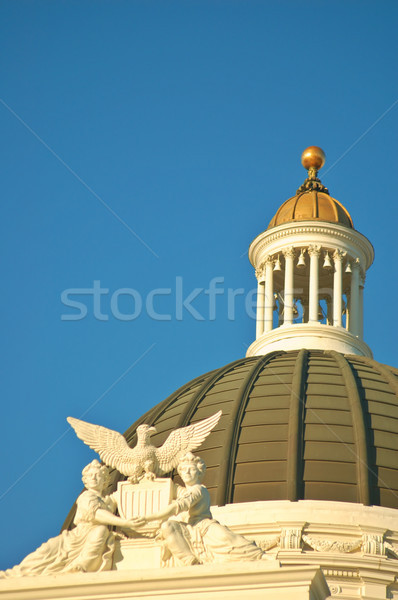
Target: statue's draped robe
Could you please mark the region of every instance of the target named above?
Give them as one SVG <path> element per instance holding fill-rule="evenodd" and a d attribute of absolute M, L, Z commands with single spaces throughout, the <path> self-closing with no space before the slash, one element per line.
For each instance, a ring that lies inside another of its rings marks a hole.
<path fill-rule="evenodd" d="M 258 560 L 262 558 L 263 552 L 258 546 L 241 535 L 233 532 L 227 527 L 221 524 L 213 518 L 210 509 L 211 502 L 209 493 L 205 486 L 200 484 L 196 484 L 187 488 L 179 487 L 177 497 L 178 514 L 186 513 L 184 521 L 178 521 L 180 531 L 189 545 L 192 552 L 201 563 L 237 561 L 244 560 Z M 168 560 L 167 544 L 166 540 L 164 558 Z M 180 562 L 174 557 L 176 563 Z"/>
<path fill-rule="evenodd" d="M 14 577 L 42 575 L 64 572 L 84 571 L 89 572 L 108 570 L 112 568 L 112 559 L 115 543 L 115 537 L 106 525 L 101 525 L 95 521 L 95 513 L 100 508 L 114 513 L 116 507 L 115 503 L 110 497 L 102 498 L 95 491 L 85 490 L 77 500 L 77 508 L 74 520 L 75 528 L 70 530 L 65 530 L 58 536 L 51 538 L 30 554 L 26 556 L 20 564 L 0 573 L 1 577 Z"/>

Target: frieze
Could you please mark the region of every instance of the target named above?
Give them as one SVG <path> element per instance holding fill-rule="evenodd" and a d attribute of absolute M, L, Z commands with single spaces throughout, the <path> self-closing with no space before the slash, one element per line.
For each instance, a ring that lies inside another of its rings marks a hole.
<path fill-rule="evenodd" d="M 277 537 L 269 539 L 264 539 L 256 540 L 256 544 L 265 552 L 279 545 L 280 543 L 280 536 Z"/>
<path fill-rule="evenodd" d="M 345 553 L 352 553 L 360 550 L 362 553 L 377 556 L 389 556 L 392 558 L 398 558 L 398 548 L 396 548 L 390 543 L 384 540 L 384 534 L 374 534 L 364 533 L 360 539 L 348 541 L 326 539 L 310 536 L 306 534 L 302 534 L 302 539 L 309 547 L 318 552 Z"/>
<path fill-rule="evenodd" d="M 314 537 L 304 534 L 303 534 L 302 538 L 305 543 L 309 546 L 316 551 L 321 552 L 348 553 L 354 552 L 362 547 L 362 539 L 357 540 L 348 542 L 335 540 L 314 538 Z"/>

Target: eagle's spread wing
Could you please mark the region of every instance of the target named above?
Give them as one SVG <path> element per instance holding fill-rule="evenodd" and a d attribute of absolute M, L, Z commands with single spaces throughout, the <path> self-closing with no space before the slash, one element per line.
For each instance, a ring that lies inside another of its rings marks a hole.
<path fill-rule="evenodd" d="M 123 474 L 129 476 L 134 466 L 134 452 L 128 445 L 126 440 L 120 433 L 102 426 L 96 425 L 71 417 L 67 417 L 67 420 L 74 429 L 78 437 L 91 448 L 97 452 L 104 463 L 110 467 L 115 468 Z"/>
<path fill-rule="evenodd" d="M 161 447 L 156 449 L 156 454 L 158 461 L 159 469 L 162 474 L 167 473 L 177 466 L 181 457 L 188 452 L 198 448 L 216 425 L 221 417 L 222 411 L 220 411 L 208 418 L 188 426 L 175 430 L 170 434 L 165 442 Z"/>

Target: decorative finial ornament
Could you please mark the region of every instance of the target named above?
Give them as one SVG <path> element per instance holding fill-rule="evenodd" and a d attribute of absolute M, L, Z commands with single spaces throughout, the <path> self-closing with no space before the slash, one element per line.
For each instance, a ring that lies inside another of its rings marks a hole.
<path fill-rule="evenodd" d="M 321 169 L 325 163 L 326 157 L 324 151 L 320 147 L 314 146 L 310 146 L 303 151 L 301 158 L 302 165 L 308 170 L 313 168 L 317 171 Z"/>
<path fill-rule="evenodd" d="M 310 146 L 303 151 L 301 158 L 302 165 L 308 170 L 308 177 L 302 185 L 297 191 L 297 194 L 312 190 L 322 192 L 329 194 L 328 190 L 317 177 L 318 171 L 324 166 L 326 157 L 324 152 L 319 146 Z"/>

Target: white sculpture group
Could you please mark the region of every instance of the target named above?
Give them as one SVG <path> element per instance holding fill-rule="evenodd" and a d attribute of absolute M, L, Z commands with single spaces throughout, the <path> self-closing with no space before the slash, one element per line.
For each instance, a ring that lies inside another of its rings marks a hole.
<path fill-rule="evenodd" d="M 205 462 L 190 452 L 201 444 L 217 423 L 222 412 L 189 426 L 173 431 L 161 448 L 156 448 L 149 443 L 150 434 L 157 430 L 147 425 L 141 425 L 137 430 L 137 445 L 131 450 L 122 434 L 99 426 L 68 418 L 80 438 L 98 452 L 103 461 L 128 476 L 131 482 L 155 480 L 156 475 L 167 473 L 176 466 L 185 486 L 174 486 L 176 492 L 165 507 L 151 514 L 141 514 L 133 518 L 124 518 L 114 514 L 118 509 L 117 501 L 120 497 L 116 492 L 110 496 L 102 495 L 108 484 L 109 468 L 94 460 L 82 470 L 82 479 L 86 489 L 78 498 L 73 530 L 65 530 L 59 535 L 50 539 L 29 555 L 18 565 L 5 571 L 0 571 L 0 577 L 15 577 L 77 572 L 94 572 L 112 569 L 116 533 L 110 530 L 111 526 L 138 534 L 150 523 L 157 523 L 156 539 L 162 546 L 162 565 L 187 565 L 242 560 L 257 560 L 263 558 L 264 552 L 255 544 L 213 519 L 210 509 L 210 496 L 202 481 L 206 469 Z"/>

